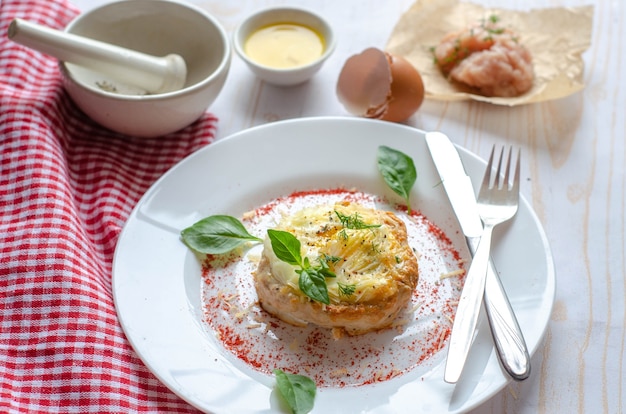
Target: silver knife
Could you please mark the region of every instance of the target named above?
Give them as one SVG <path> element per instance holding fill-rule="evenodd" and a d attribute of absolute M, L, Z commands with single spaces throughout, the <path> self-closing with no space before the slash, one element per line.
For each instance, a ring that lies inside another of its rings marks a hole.
<path fill-rule="evenodd" d="M 459 155 L 454 145 L 445 134 L 438 132 L 427 132 L 426 141 L 434 163 L 439 173 L 443 185 L 466 239 L 470 251 L 473 255 L 479 243 L 483 226 L 477 209 L 475 194 L 470 178 L 466 173 Z M 484 304 L 490 327 L 499 359 L 503 367 L 513 379 L 520 381 L 526 379 L 530 374 L 530 358 L 523 335 L 499 277 L 490 260 L 485 287 Z M 455 383 L 458 379 L 462 371 L 465 359 L 465 354 L 460 357 L 451 340 L 444 378 L 446 382 Z M 459 345 L 463 348 L 471 344 L 454 344 L 456 349 Z M 465 316 L 457 314 L 455 320 Z"/>

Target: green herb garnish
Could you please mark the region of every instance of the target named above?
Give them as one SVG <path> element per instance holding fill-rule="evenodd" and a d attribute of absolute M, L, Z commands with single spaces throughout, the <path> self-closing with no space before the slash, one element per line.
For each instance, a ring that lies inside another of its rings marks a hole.
<path fill-rule="evenodd" d="M 381 252 L 380 245 L 380 243 L 372 243 L 371 248 L 373 253 L 377 253 L 376 254 Z"/>
<path fill-rule="evenodd" d="M 349 296 L 353 295 L 356 289 L 356 285 L 354 284 L 346 284 L 338 283 L 338 291 L 340 295 L 345 296 Z"/>
<path fill-rule="evenodd" d="M 323 253 L 323 255 L 320 260 L 323 260 L 327 263 L 336 263 L 342 260 L 342 258 L 341 257 L 329 255 L 325 253 Z"/>
<path fill-rule="evenodd" d="M 225 215 L 214 215 L 201 220 L 186 229 L 182 230 L 181 235 L 184 242 L 188 247 L 201 253 L 210 254 L 221 254 L 226 253 L 249 241 L 258 242 L 263 240 L 250 234 L 240 221 L 233 217 Z"/>
<path fill-rule="evenodd" d="M 336 257 L 332 256 L 324 255 L 325 256 L 318 258 L 319 266 L 315 269 L 324 276 L 332 278 L 336 277 L 336 275 L 330 268 L 328 264 L 329 262 L 334 263 L 335 263 L 334 258 Z"/>
<path fill-rule="evenodd" d="M 490 35 L 483 40 L 488 41 L 494 40 L 490 36 L 496 34 L 501 34 L 505 32 L 505 29 L 500 27 L 494 27 L 501 19 L 496 15 L 490 15 L 488 18 L 488 22 L 493 26 L 488 26 L 484 20 L 481 24 L 481 27 Z"/>
<path fill-rule="evenodd" d="M 382 226 L 379 224 L 367 224 L 361 220 L 360 216 L 356 212 L 352 215 L 348 216 L 339 212 L 335 210 L 335 213 L 339 219 L 343 227 L 350 229 L 355 229 L 355 230 L 376 228 Z"/>
<path fill-rule="evenodd" d="M 406 202 L 408 215 L 411 213 L 410 198 L 410 192 L 417 178 L 417 174 L 413 160 L 405 154 L 397 150 L 384 146 L 379 146 L 377 159 L 379 170 L 388 186 L 397 194 L 404 198 Z"/>
<path fill-rule="evenodd" d="M 347 233 L 345 228 L 338 233 L 338 234 L 341 239 L 345 241 L 347 241 L 349 237 Z"/>
<path fill-rule="evenodd" d="M 297 267 L 296 272 L 299 276 L 299 287 L 302 292 L 310 298 L 316 301 L 326 304 L 330 304 L 326 280 L 327 277 L 337 277 L 330 269 L 326 260 L 319 260 L 319 266 L 312 266 L 307 256 L 302 258 L 301 251 L 301 243 L 294 235 L 286 231 L 269 229 L 268 233 L 271 243 L 273 251 L 279 260 Z"/>
<path fill-rule="evenodd" d="M 286 373 L 279 369 L 274 369 L 276 380 L 277 389 L 294 414 L 304 414 L 308 413 L 313 409 L 316 392 L 316 385 L 314 381 L 308 377 L 302 375 Z"/>

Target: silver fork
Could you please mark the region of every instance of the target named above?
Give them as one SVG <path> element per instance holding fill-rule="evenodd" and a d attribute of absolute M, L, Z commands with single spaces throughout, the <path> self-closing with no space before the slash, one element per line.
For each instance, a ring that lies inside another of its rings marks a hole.
<path fill-rule="evenodd" d="M 520 152 L 517 153 L 517 161 L 514 170 L 513 181 L 510 186 L 510 176 L 512 168 L 512 148 L 509 149 L 504 179 L 502 180 L 501 172 L 504 155 L 504 147 L 501 151 L 495 176 L 492 181 L 493 164 L 495 149 L 495 145 L 491 153 L 477 200 L 478 210 L 484 225 L 484 229 L 467 275 L 458 306 L 452 330 L 444 377 L 445 382 L 454 383 L 459 379 L 470 348 L 477 322 L 484 293 L 487 270 L 490 255 L 492 232 L 494 227 L 512 218 L 517 213 L 519 198 L 520 172 Z"/>

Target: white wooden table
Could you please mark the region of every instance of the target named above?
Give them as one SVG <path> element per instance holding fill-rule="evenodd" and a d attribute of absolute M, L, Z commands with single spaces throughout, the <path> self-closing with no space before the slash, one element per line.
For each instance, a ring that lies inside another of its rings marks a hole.
<path fill-rule="evenodd" d="M 520 383 L 514 382 L 472 413 L 620 413 L 626 411 L 626 325 L 626 84 L 622 77 L 626 72 L 626 2 L 621 0 L 474 0 L 486 6 L 525 10 L 530 8 L 595 5 L 592 47 L 584 54 L 586 87 L 583 92 L 552 102 L 509 108 L 474 102 L 445 103 L 428 101 L 406 123 L 424 130 L 441 130 L 456 143 L 486 159 L 493 143 L 510 143 L 521 147 L 524 157 L 522 190 L 542 222 L 551 244 L 557 271 L 556 302 L 544 342 L 532 358 L 533 372 L 529 379 Z M 336 30 L 339 43 L 336 51 L 321 71 L 308 83 L 287 89 L 270 86 L 257 80 L 238 57 L 234 55 L 228 80 L 220 96 L 210 109 L 219 119 L 218 138 L 264 123 L 309 116 L 349 116 L 335 97 L 335 84 L 342 65 L 348 57 L 370 46 L 383 48 L 397 20 L 412 5 L 412 0 L 381 1 L 377 0 L 256 1 L 192 0 L 219 18 L 230 34 L 245 15 L 261 7 L 283 4 L 299 5 L 311 8 L 327 17 Z M 75 0 L 83 11 L 105 1 L 101 0 Z"/>

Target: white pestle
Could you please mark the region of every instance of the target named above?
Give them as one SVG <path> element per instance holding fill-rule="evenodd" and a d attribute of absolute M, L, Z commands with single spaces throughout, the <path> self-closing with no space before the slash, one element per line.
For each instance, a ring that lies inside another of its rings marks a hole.
<path fill-rule="evenodd" d="M 93 70 L 125 84 L 139 87 L 151 93 L 164 93 L 182 89 L 186 81 L 187 71 L 185 61 L 180 55 L 172 54 L 162 57 L 158 57 L 88 38 L 53 29 L 17 18 L 12 21 L 8 30 L 8 38 L 20 44 L 57 58 L 62 61 L 69 62 Z"/>

